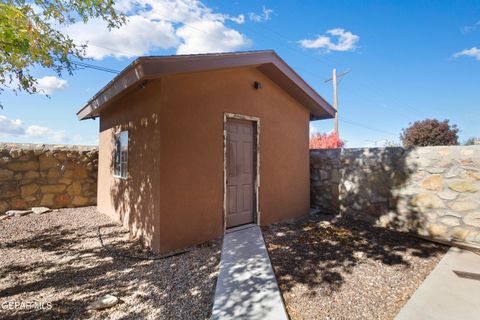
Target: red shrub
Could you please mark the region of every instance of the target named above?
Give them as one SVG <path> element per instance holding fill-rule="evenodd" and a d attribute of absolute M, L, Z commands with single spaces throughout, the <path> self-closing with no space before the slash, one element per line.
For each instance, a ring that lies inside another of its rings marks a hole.
<path fill-rule="evenodd" d="M 341 148 L 345 146 L 345 142 L 339 138 L 339 136 L 334 132 L 332 132 L 328 134 L 322 134 L 318 133 L 311 135 L 309 145 L 310 149 L 318 149 L 337 148 Z"/>

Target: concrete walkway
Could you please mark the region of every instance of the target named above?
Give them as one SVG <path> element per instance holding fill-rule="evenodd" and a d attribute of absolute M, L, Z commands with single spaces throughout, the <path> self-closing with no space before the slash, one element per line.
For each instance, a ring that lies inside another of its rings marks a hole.
<path fill-rule="evenodd" d="M 395 320 L 443 320 L 460 319 L 465 320 L 476 319 L 480 319 L 480 255 L 464 250 L 452 247 L 418 289 L 396 317 Z"/>
<path fill-rule="evenodd" d="M 212 319 L 263 319 L 288 320 L 281 296 L 265 245 L 261 231 L 258 226 L 251 226 L 245 229 L 227 233 L 224 237 L 220 265 L 220 270 L 217 282 L 212 315 Z"/>

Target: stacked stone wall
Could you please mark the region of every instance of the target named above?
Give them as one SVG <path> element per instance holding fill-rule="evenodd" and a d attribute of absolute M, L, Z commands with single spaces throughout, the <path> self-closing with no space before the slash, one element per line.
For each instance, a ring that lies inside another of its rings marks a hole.
<path fill-rule="evenodd" d="M 27 209 L 39 206 L 55 208 L 96 205 L 97 184 L 98 147 L 54 145 L 12 144 L 0 143 L 0 214 L 12 209 Z"/>
<path fill-rule="evenodd" d="M 459 241 L 480 245 L 480 146 L 453 146 L 449 147 L 425 147 L 407 150 L 402 148 L 337 149 L 311 150 L 311 205 L 327 213 L 337 213 L 383 226 L 405 231 L 415 232 L 421 235 L 444 241 Z"/>

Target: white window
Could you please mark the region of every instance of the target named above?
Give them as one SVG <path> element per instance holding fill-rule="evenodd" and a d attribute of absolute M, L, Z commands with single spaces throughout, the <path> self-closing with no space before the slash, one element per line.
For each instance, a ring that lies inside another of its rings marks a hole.
<path fill-rule="evenodd" d="M 113 162 L 113 176 L 121 178 L 128 178 L 128 131 L 123 131 L 114 135 L 114 143 L 115 143 L 114 147 Z"/>

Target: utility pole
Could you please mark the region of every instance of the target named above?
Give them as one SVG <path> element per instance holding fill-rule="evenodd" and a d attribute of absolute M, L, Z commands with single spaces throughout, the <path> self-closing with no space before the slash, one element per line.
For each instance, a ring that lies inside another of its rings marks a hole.
<path fill-rule="evenodd" d="M 337 79 L 336 68 L 333 68 L 332 76 L 333 77 L 326 80 L 325 79 L 325 83 L 332 81 L 333 83 L 334 104 L 335 113 L 334 126 L 334 131 L 339 138 L 338 116 L 338 106 L 337 85 Z M 344 76 L 350 72 L 350 70 L 347 70 L 338 75 L 338 78 Z"/>
<path fill-rule="evenodd" d="M 339 137 L 338 118 L 338 109 L 337 90 L 337 81 L 336 68 L 333 68 L 332 75 L 333 82 L 334 104 L 335 113 L 334 126 L 334 132 L 336 133 L 337 137 Z"/>

